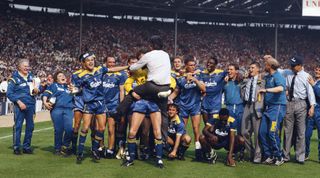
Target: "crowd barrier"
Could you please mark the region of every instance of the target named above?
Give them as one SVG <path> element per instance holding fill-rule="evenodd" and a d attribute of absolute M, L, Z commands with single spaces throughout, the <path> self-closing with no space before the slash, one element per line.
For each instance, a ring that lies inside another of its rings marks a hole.
<path fill-rule="evenodd" d="M 6 99 L 5 101 L 1 101 L 0 104 L 0 116 L 4 115 L 13 114 L 14 105 L 10 100 Z M 38 99 L 36 101 L 36 112 L 42 111 L 45 110 L 43 106 L 42 100 Z"/>

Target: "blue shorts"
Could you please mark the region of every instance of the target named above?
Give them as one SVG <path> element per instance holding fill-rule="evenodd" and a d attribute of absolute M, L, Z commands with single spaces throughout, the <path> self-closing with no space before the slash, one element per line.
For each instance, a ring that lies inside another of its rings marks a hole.
<path fill-rule="evenodd" d="M 157 104 L 156 103 L 144 100 L 140 100 L 136 102 L 135 103 L 132 110 L 133 112 L 137 112 L 141 113 L 148 114 L 156 112 L 160 112 L 160 110 Z"/>
<path fill-rule="evenodd" d="M 201 111 L 200 113 L 201 109 L 201 105 L 199 104 L 197 105 L 195 105 L 191 108 L 185 108 L 182 106 L 180 106 L 180 114 L 179 114 L 181 118 L 189 118 L 189 116 L 193 116 L 200 115 Z"/>
<path fill-rule="evenodd" d="M 213 144 L 213 148 L 216 150 L 220 150 L 219 149 L 223 148 L 228 151 L 230 150 L 230 140 L 228 135 L 227 137 L 229 138 L 218 138 L 218 143 L 214 145 Z M 240 151 L 241 147 L 237 141 L 236 137 L 235 136 L 234 148 L 233 152 L 236 153 Z"/>
<path fill-rule="evenodd" d="M 202 114 L 213 115 L 214 114 L 218 114 L 220 110 L 221 109 L 215 109 L 217 108 L 212 109 L 208 109 L 202 108 L 201 111 Z"/>
<path fill-rule="evenodd" d="M 74 97 L 74 101 L 73 110 L 75 111 L 79 111 L 83 112 L 84 108 L 84 102 L 82 97 L 80 96 L 76 96 Z"/>
<path fill-rule="evenodd" d="M 116 108 L 111 109 L 113 108 L 109 109 L 111 108 L 107 108 L 106 111 L 107 118 L 114 118 L 114 120 L 117 116 L 117 113 Z"/>
<path fill-rule="evenodd" d="M 229 138 L 222 138 L 224 139 L 218 138 L 218 143 L 214 145 L 213 144 L 213 148 L 217 150 L 223 148 L 227 150 L 229 150 L 229 145 L 230 141 L 229 143 Z M 227 137 L 229 137 L 228 135 Z"/>
<path fill-rule="evenodd" d="M 106 107 L 104 101 L 94 101 L 86 103 L 85 102 L 83 111 L 84 113 L 93 114 L 102 114 L 106 113 Z"/>

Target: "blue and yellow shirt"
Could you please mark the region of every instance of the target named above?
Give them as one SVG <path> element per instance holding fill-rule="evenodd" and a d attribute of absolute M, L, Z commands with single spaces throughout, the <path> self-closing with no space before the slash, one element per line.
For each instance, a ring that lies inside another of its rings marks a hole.
<path fill-rule="evenodd" d="M 24 104 L 29 105 L 35 105 L 36 101 L 34 96 L 31 95 L 30 90 L 30 86 L 33 82 L 33 76 L 30 71 L 26 77 L 22 77 L 19 73 L 18 71 L 14 71 L 11 78 L 8 80 L 8 84 L 7 95 L 8 99 L 14 103 L 15 103 L 19 100 L 23 102 Z"/>
<path fill-rule="evenodd" d="M 224 85 L 225 84 L 224 79 L 227 73 L 224 71 L 219 69 L 215 69 L 213 72 L 209 73 L 208 69 L 201 72 L 201 77 L 206 87 L 206 93 L 202 101 L 202 108 L 205 109 L 211 109 L 209 110 L 215 109 L 218 111 L 220 110 L 221 106 L 223 89 Z"/>
<path fill-rule="evenodd" d="M 201 103 L 201 97 L 202 95 L 200 90 L 196 83 L 187 81 L 186 75 L 184 75 L 184 76 L 177 79 L 177 87 L 178 87 L 180 92 L 179 93 L 180 100 L 179 103 L 180 106 L 187 109 L 190 108 L 194 107 L 196 105 L 200 105 Z M 194 77 L 198 79 L 196 80 L 202 81 L 200 74 L 195 74 Z"/>
<path fill-rule="evenodd" d="M 170 120 L 168 129 L 168 133 L 171 134 L 182 135 L 186 134 L 185 126 L 183 120 L 182 122 L 178 115 L 177 114 L 175 118 Z"/>
<path fill-rule="evenodd" d="M 119 105 L 120 99 L 120 88 L 118 88 L 122 85 L 124 85 L 125 77 L 123 73 L 119 72 L 114 72 L 116 73 L 106 73 L 103 77 L 103 90 L 105 98 L 105 102 L 108 110 L 110 111 L 115 110 L 118 105 Z"/>
<path fill-rule="evenodd" d="M 104 96 L 104 89 L 102 83 L 103 75 L 108 72 L 108 68 L 107 68 L 103 66 L 98 66 L 100 67 L 95 67 L 92 72 L 85 70 L 77 74 L 77 78 L 74 82 L 75 86 L 81 89 L 83 99 L 85 103 L 95 101 L 102 101 L 105 99 Z"/>
<path fill-rule="evenodd" d="M 218 114 L 214 114 L 212 118 L 210 118 L 206 124 L 206 125 L 213 126 L 215 127 L 214 134 L 218 136 L 220 138 L 226 139 L 229 138 L 229 134 L 231 131 L 236 132 L 237 130 L 237 123 L 235 119 L 233 117 L 229 116 L 229 119 L 228 117 L 227 122 L 221 122 L 221 121 Z"/>
<path fill-rule="evenodd" d="M 55 82 L 55 83 L 52 84 L 44 91 L 43 96 L 47 96 L 48 98 L 55 97 L 56 97 L 56 103 L 54 104 L 54 108 L 70 108 L 70 110 L 73 106 L 73 97 L 68 89 L 68 88 L 67 84 L 60 84 Z"/>

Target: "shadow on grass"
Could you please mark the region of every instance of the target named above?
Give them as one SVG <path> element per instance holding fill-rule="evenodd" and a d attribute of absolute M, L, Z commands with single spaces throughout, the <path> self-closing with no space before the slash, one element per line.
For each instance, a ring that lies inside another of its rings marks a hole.
<path fill-rule="evenodd" d="M 40 148 L 38 147 L 40 146 L 31 146 L 31 149 L 34 151 Z M 8 146 L 7 149 L 9 150 L 13 150 L 13 146 Z M 21 149 L 22 151 L 22 146 Z"/>

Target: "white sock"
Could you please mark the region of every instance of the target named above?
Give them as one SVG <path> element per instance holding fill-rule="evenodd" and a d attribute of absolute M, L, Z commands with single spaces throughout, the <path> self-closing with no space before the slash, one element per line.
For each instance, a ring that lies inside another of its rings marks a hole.
<path fill-rule="evenodd" d="M 198 141 L 196 142 L 195 143 L 195 148 L 197 149 L 201 149 L 201 145 L 199 141 Z"/>

